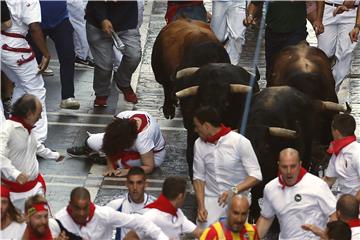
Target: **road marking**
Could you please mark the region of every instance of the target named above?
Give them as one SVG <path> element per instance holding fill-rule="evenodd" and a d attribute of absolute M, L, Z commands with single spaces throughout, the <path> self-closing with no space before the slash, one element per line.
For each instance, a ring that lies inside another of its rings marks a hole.
<path fill-rule="evenodd" d="M 46 186 L 52 186 L 67 187 L 71 187 L 73 188 L 81 186 L 79 184 L 67 183 L 58 183 L 50 182 L 46 182 Z"/>
<path fill-rule="evenodd" d="M 54 122 L 48 122 L 48 125 L 65 126 L 69 126 L 86 127 L 95 127 L 104 128 L 108 125 L 106 124 L 100 124 L 82 123 L 72 123 Z M 160 127 L 161 130 L 168 131 L 188 131 L 184 128 L 178 127 Z"/>
<path fill-rule="evenodd" d="M 107 114 L 103 114 L 85 113 L 84 113 L 64 112 L 66 111 L 62 112 L 47 112 L 47 115 L 54 116 L 71 116 L 88 117 L 106 118 L 113 118 L 114 116 L 115 115 Z M 174 118 L 170 120 L 166 119 L 165 119 L 162 117 L 155 117 L 155 119 L 162 121 L 181 121 L 184 119 L 180 118 Z"/>
<path fill-rule="evenodd" d="M 42 175 L 43 177 L 48 178 L 56 178 L 71 179 L 78 179 L 83 180 L 87 179 L 87 176 L 78 176 L 62 175 Z"/>

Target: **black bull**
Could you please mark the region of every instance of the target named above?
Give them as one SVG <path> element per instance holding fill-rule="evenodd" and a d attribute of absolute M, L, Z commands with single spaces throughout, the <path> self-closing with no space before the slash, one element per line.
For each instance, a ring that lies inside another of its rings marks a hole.
<path fill-rule="evenodd" d="M 303 167 L 316 172 L 320 163 L 320 159 L 329 158 L 325 151 L 326 147 L 315 140 L 318 129 L 316 116 L 320 113 L 331 111 L 338 112 L 339 106 L 322 101 L 313 99 L 292 87 L 282 86 L 284 87 L 273 87 L 267 88 L 258 93 L 253 96 L 247 129 L 245 135 L 251 142 L 259 162 L 263 176 L 263 181 L 252 189 L 252 198 L 253 202 L 251 208 L 252 212 L 251 217 L 255 219 L 259 216 L 259 210 L 258 200 L 262 195 L 265 184 L 276 177 L 278 172 L 277 164 L 279 153 L 282 149 L 290 147 L 298 150 L 301 158 Z"/>
<path fill-rule="evenodd" d="M 255 80 L 255 84 L 252 89 L 248 86 L 252 76 L 243 68 L 226 63 L 212 63 L 204 66 L 198 69 L 185 69 L 177 73 L 180 78 L 175 81 L 176 94 L 180 100 L 180 104 L 184 125 L 187 130 L 187 158 L 189 169 L 189 174 L 192 179 L 193 153 L 193 146 L 198 135 L 194 132 L 193 119 L 194 112 L 201 106 L 210 106 L 216 109 L 220 115 L 224 124 L 236 130 L 243 114 L 245 100 L 247 92 L 251 89 L 255 93 L 259 91 L 259 87 L 256 81 L 259 79 L 259 71 L 256 72 Z"/>

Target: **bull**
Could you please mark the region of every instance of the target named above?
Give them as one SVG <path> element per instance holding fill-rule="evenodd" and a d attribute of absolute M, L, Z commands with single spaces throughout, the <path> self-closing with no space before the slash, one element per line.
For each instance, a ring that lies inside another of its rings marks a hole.
<path fill-rule="evenodd" d="M 253 87 L 248 86 L 251 78 L 254 77 L 257 81 L 260 77 L 258 70 L 256 72 L 256 76 L 253 76 L 240 66 L 235 66 L 228 63 L 211 63 L 199 68 L 187 68 L 177 72 L 175 84 L 176 94 L 180 101 L 180 107 L 183 118 L 184 125 L 187 130 L 187 159 L 190 177 L 192 178 L 193 154 L 193 148 L 195 140 L 199 136 L 194 132 L 193 115 L 197 108 L 201 106 L 210 106 L 217 110 L 222 118 L 222 122 L 227 126 L 236 129 L 241 118 L 244 106 L 246 96 L 249 91 L 258 92 L 259 87 L 256 81 Z"/>
<path fill-rule="evenodd" d="M 254 95 L 249 115 L 248 124 L 246 130 L 246 136 L 251 142 L 260 164 L 263 176 L 263 182 L 252 189 L 252 193 L 253 203 L 251 207 L 251 216 L 255 219 L 258 217 L 260 209 L 258 203 L 258 199 L 262 196 L 262 192 L 265 184 L 276 177 L 278 169 L 277 164 L 279 153 L 282 149 L 290 147 L 298 150 L 301 157 L 303 166 L 309 170 L 312 165 L 312 161 L 313 155 L 323 146 L 314 140 L 317 132 L 316 118 L 317 114 L 326 111 L 338 112 L 339 110 L 344 111 L 349 111 L 341 105 L 326 101 L 315 100 L 297 89 L 286 86 L 282 87 L 274 87 L 266 88 L 259 93 Z M 323 150 L 320 154 L 325 154 Z"/>
<path fill-rule="evenodd" d="M 330 62 L 324 52 L 318 48 L 309 46 L 307 43 L 303 42 L 296 45 L 287 47 L 281 50 L 276 56 L 273 63 L 267 84 L 268 87 L 277 86 L 291 86 L 301 91 L 314 99 L 316 99 L 338 103 L 337 96 L 335 90 L 335 81 L 332 74 Z M 331 140 L 331 128 L 330 124 L 335 112 L 324 112 L 315 118 L 319 118 L 318 125 L 319 130 L 316 139 L 323 144 L 328 144 Z"/>
<path fill-rule="evenodd" d="M 175 107 L 177 104 L 177 99 L 174 90 L 175 75 L 178 70 L 189 67 L 200 67 L 208 63 L 216 62 L 223 63 L 230 63 L 229 57 L 223 46 L 218 40 L 210 28 L 209 25 L 201 21 L 192 20 L 184 18 L 182 18 L 165 26 L 160 32 L 155 41 L 152 52 L 151 63 L 156 81 L 163 86 L 165 99 L 164 98 L 163 111 L 165 118 L 173 118 L 175 114 Z"/>

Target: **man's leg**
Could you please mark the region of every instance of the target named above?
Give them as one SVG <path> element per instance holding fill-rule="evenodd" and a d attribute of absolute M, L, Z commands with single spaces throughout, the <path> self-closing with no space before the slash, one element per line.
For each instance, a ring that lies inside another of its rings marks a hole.
<path fill-rule="evenodd" d="M 223 16 L 226 16 L 229 5 L 230 7 L 230 2 L 214 1 L 212 3 L 212 16 L 210 25 L 212 30 L 220 42 L 224 42 L 227 38 L 228 37 L 227 26 L 226 18 Z"/>
<path fill-rule="evenodd" d="M 88 23 L 86 25 L 88 42 L 89 42 L 90 49 L 94 58 L 95 65 L 94 70 L 94 77 L 93 86 L 95 93 L 96 97 L 105 97 L 107 98 L 110 94 L 110 84 L 112 73 L 113 57 L 113 50 L 112 48 L 113 44 L 111 36 L 103 32 L 99 29 Z M 106 106 L 106 100 L 104 105 L 101 106 Z"/>

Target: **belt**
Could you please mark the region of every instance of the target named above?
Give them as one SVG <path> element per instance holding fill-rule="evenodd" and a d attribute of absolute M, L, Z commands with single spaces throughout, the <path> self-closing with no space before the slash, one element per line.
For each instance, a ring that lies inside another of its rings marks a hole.
<path fill-rule="evenodd" d="M 324 3 L 327 5 L 331 6 L 336 7 L 342 6 L 343 4 L 330 3 L 325 1 Z M 355 6 L 351 7 L 351 9 L 354 9 L 359 6 L 357 5 L 353 5 Z"/>
<path fill-rule="evenodd" d="M 10 33 L 3 31 L 1 31 L 1 34 L 9 37 L 17 38 L 21 38 L 26 39 L 25 36 L 24 36 L 20 34 L 14 33 Z"/>
<path fill-rule="evenodd" d="M 25 63 L 29 62 L 35 58 L 35 54 L 32 50 L 31 48 L 15 48 L 11 47 L 6 44 L 4 44 L 3 46 L 2 44 L 2 49 L 7 51 L 23 53 L 31 53 L 31 54 L 28 58 L 24 58 L 22 55 L 20 59 L 16 61 L 18 65 L 19 66 L 20 66 Z"/>

